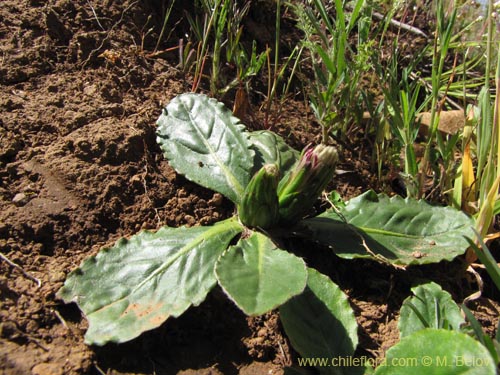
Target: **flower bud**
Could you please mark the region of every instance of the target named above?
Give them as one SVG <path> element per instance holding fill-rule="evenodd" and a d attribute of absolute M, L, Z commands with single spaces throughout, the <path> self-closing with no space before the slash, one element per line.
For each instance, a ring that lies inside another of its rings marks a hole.
<path fill-rule="evenodd" d="M 334 147 L 320 144 L 313 148 L 307 146 L 303 151 L 300 159 L 294 169 L 280 181 L 278 188 L 279 210 L 281 224 L 292 224 L 302 219 L 311 209 L 315 202 L 332 178 L 335 172 L 335 167 L 338 160 L 338 154 Z"/>
<path fill-rule="evenodd" d="M 263 166 L 253 177 L 246 188 L 244 195 L 238 207 L 238 212 L 241 223 L 249 227 L 258 227 L 264 229 L 268 229 L 278 222 L 279 215 L 277 191 L 277 187 L 279 179 L 279 170 L 277 166 L 273 164 L 269 164 Z"/>

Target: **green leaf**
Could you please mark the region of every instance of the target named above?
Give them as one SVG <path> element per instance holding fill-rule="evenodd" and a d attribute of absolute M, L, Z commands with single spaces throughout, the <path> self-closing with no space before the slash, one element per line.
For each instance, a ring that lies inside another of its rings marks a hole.
<path fill-rule="evenodd" d="M 343 258 L 364 258 L 375 257 L 383 261 L 402 265 L 434 263 L 444 260 L 450 260 L 464 253 L 469 245 L 465 237 L 472 237 L 474 223 L 472 219 L 462 212 L 449 207 L 433 206 L 421 200 L 405 199 L 398 196 L 390 198 L 383 194 L 377 195 L 371 190 L 347 202 L 346 207 L 337 211 L 329 211 L 315 218 L 304 220 L 298 232 L 332 248 L 337 255 Z"/>
<path fill-rule="evenodd" d="M 248 315 L 261 315 L 279 306 L 295 295 L 299 294 L 304 290 L 307 279 L 307 273 L 305 264 L 301 258 L 277 248 L 269 238 L 259 232 L 253 232 L 249 237 L 241 239 L 238 244 L 229 248 L 220 258 L 216 266 L 216 273 L 219 283 L 225 292 L 235 303 L 238 307 Z"/>
<path fill-rule="evenodd" d="M 398 326 L 400 331 L 401 337 L 407 336 L 421 329 L 428 328 L 443 328 L 457 330 L 465 323 L 458 306 L 453 300 L 450 294 L 442 289 L 440 285 L 430 282 L 412 288 L 413 297 L 409 297 L 404 301 L 400 311 L 400 316 Z"/>
<path fill-rule="evenodd" d="M 387 351 L 385 361 L 375 370 L 375 375 L 464 375 L 495 375 L 496 371 L 494 362 L 485 347 L 468 335 L 454 331 L 428 328 L 416 332 L 403 338 L 399 343 Z"/>
<path fill-rule="evenodd" d="M 214 272 L 215 262 L 234 236 L 241 231 L 242 227 L 234 217 L 211 227 L 171 228 L 163 227 L 155 233 L 147 231 L 141 232 L 128 239 L 120 239 L 112 248 L 104 248 L 94 257 L 90 258 L 68 276 L 64 286 L 58 291 L 58 296 L 66 302 L 76 302 L 89 321 L 89 328 L 85 337 L 87 343 L 101 345 L 110 342 L 120 343 L 133 339 L 145 331 L 158 327 L 170 316 L 178 317 L 192 305 L 199 305 L 216 283 Z"/>
<path fill-rule="evenodd" d="M 298 160 L 300 156 L 300 152 L 287 145 L 281 137 L 273 132 L 265 130 L 249 132 L 249 139 L 256 154 L 255 161 L 254 172 L 258 171 L 263 166 L 266 164 L 276 164 L 279 168 L 281 176 L 283 176 L 291 170 L 294 165 Z"/>
<path fill-rule="evenodd" d="M 329 361 L 335 358 L 347 360 L 352 357 L 358 343 L 357 326 L 353 311 L 349 304 L 347 297 L 329 278 L 313 269 L 309 268 L 307 286 L 303 293 L 293 298 L 280 307 L 280 318 L 286 333 L 290 340 L 292 345 L 303 358 L 324 358 Z M 321 373 L 330 374 L 363 374 L 363 367 L 343 366 L 339 363 L 328 362 L 328 366 L 317 367 Z"/>
<path fill-rule="evenodd" d="M 190 93 L 181 95 L 173 99 L 164 110 L 157 122 L 157 140 L 165 156 L 178 173 L 185 175 L 189 179 L 203 186 L 219 192 L 237 204 L 251 176 L 253 168 L 254 151 L 250 149 L 250 143 L 242 125 L 223 104 L 204 95 Z"/>

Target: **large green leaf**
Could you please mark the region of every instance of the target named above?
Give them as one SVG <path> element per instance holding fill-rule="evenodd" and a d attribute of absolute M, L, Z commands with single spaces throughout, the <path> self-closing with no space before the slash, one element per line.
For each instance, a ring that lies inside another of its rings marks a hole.
<path fill-rule="evenodd" d="M 199 305 L 216 283 L 214 272 L 215 262 L 234 236 L 243 229 L 236 219 L 232 218 L 210 227 L 172 228 L 163 227 L 155 233 L 146 231 L 137 234 L 128 239 L 120 239 L 113 247 L 103 249 L 94 257 L 89 258 L 76 270 L 71 273 L 57 295 L 66 302 L 76 302 L 89 321 L 89 328 L 85 337 L 87 343 L 101 345 L 107 342 L 123 342 L 133 339 L 145 331 L 159 326 L 170 316 L 177 317 L 192 305 Z"/>
<path fill-rule="evenodd" d="M 450 207 L 433 206 L 421 200 L 405 199 L 398 196 L 390 198 L 383 194 L 377 195 L 371 190 L 347 202 L 346 206 L 338 211 L 328 211 L 315 218 L 304 220 L 298 231 L 321 243 L 332 247 L 337 255 L 344 258 L 376 257 L 381 260 L 403 265 L 432 263 L 451 259 L 464 253 L 469 245 L 465 237 L 473 237 L 473 220 L 465 214 Z"/>
<path fill-rule="evenodd" d="M 249 139 L 256 153 L 254 171 L 257 171 L 266 164 L 276 164 L 279 168 L 281 176 L 285 176 L 287 172 L 289 172 L 300 157 L 300 152 L 287 145 L 283 138 L 273 132 L 265 130 L 250 132 L 249 135 Z"/>
<path fill-rule="evenodd" d="M 386 356 L 382 364 L 376 368 L 375 375 L 463 375 L 496 375 L 496 370 L 494 361 L 485 347 L 469 336 L 463 333 L 442 329 L 426 328 L 403 338 L 399 343 L 387 351 Z"/>
<path fill-rule="evenodd" d="M 441 286 L 433 282 L 429 282 L 412 288 L 413 297 L 408 297 L 404 302 L 400 311 L 400 316 L 398 326 L 400 331 L 401 337 L 407 336 L 423 328 L 442 328 L 458 330 L 465 321 L 461 314 L 459 307 L 453 300 L 450 294 L 442 289 Z"/>
<path fill-rule="evenodd" d="M 237 204 L 251 176 L 254 164 L 254 151 L 250 149 L 248 134 L 244 131 L 244 127 L 223 104 L 200 94 L 189 93 L 178 96 L 171 101 L 165 109 L 157 122 L 157 140 L 165 156 L 176 170 L 194 182 L 223 194 Z"/>
<path fill-rule="evenodd" d="M 313 269 L 309 268 L 307 286 L 303 293 L 293 298 L 280 307 L 280 318 L 286 333 L 293 347 L 299 352 L 303 359 L 323 358 L 329 361 L 317 367 L 323 374 L 363 374 L 363 367 L 349 366 L 347 361 L 352 357 L 358 343 L 357 326 L 353 311 L 349 304 L 347 297 L 329 278 Z"/>
<path fill-rule="evenodd" d="M 229 248 L 220 258 L 216 266 L 216 273 L 219 283 L 225 292 L 236 304 L 242 310 L 248 315 L 261 315 L 279 306 L 295 295 L 299 294 L 304 290 L 307 279 L 307 273 L 305 264 L 301 258 L 277 248 L 269 238 L 259 232 L 253 232 L 249 237 L 241 239 L 238 244 Z"/>

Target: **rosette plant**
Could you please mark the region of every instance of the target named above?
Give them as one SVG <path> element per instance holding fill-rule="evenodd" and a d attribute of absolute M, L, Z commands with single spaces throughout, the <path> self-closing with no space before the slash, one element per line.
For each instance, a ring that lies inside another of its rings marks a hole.
<path fill-rule="evenodd" d="M 344 207 L 328 210 L 315 217 L 313 207 L 333 177 L 338 157 L 336 149 L 325 145 L 309 146 L 301 153 L 288 146 L 280 136 L 268 131 L 248 132 L 224 105 L 203 95 L 189 93 L 174 98 L 164 110 L 157 123 L 157 139 L 165 156 L 176 171 L 192 181 L 222 194 L 238 207 L 235 215 L 212 226 L 163 227 L 156 231 L 142 231 L 127 239 L 120 239 L 112 248 L 104 248 L 70 274 L 58 294 L 65 302 L 76 302 L 90 323 L 85 337 L 87 343 L 100 345 L 110 342 L 118 343 L 128 341 L 201 303 L 217 284 L 242 311 L 249 315 L 260 315 L 279 307 L 284 328 L 292 343 L 301 354 L 320 356 L 323 349 L 327 355 L 352 355 L 357 344 L 357 326 L 346 296 L 329 278 L 307 267 L 303 259 L 282 248 L 287 236 L 300 236 L 329 247 L 339 256 L 345 258 L 365 257 L 399 265 L 418 264 L 449 260 L 464 252 L 469 244 L 462 236 L 472 233 L 472 220 L 464 214 L 451 208 L 429 206 L 426 202 L 374 194 L 372 190 L 347 202 Z M 322 336 L 321 345 L 314 341 Z"/>

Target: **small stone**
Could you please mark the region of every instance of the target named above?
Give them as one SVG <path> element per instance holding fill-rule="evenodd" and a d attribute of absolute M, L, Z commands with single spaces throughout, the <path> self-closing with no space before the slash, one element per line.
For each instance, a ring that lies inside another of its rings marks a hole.
<path fill-rule="evenodd" d="M 93 97 L 95 97 L 99 95 L 99 90 L 96 84 L 91 84 L 84 87 L 83 92 L 86 96 Z"/>
<path fill-rule="evenodd" d="M 17 205 L 23 205 L 27 203 L 28 202 L 28 198 L 26 194 L 24 193 L 18 193 L 13 197 L 12 202 Z"/>
<path fill-rule="evenodd" d="M 215 193 L 212 198 L 209 202 L 210 203 L 215 206 L 217 207 L 222 205 L 223 201 L 223 197 L 221 194 L 217 193 Z"/>
<path fill-rule="evenodd" d="M 194 225 L 196 223 L 196 219 L 191 215 L 185 215 L 184 219 L 185 219 L 187 225 L 190 226 Z"/>
<path fill-rule="evenodd" d="M 267 336 L 268 332 L 269 331 L 265 328 L 260 328 L 257 333 L 258 338 L 259 337 L 263 337 Z"/>
<path fill-rule="evenodd" d="M 57 271 L 53 272 L 49 272 L 49 281 L 53 283 L 58 282 L 60 282 L 64 280 L 66 276 L 64 272 L 60 271 Z"/>
<path fill-rule="evenodd" d="M 35 365 L 32 369 L 32 375 L 64 375 L 63 367 L 59 364 L 53 363 L 39 363 L 41 364 Z"/>

